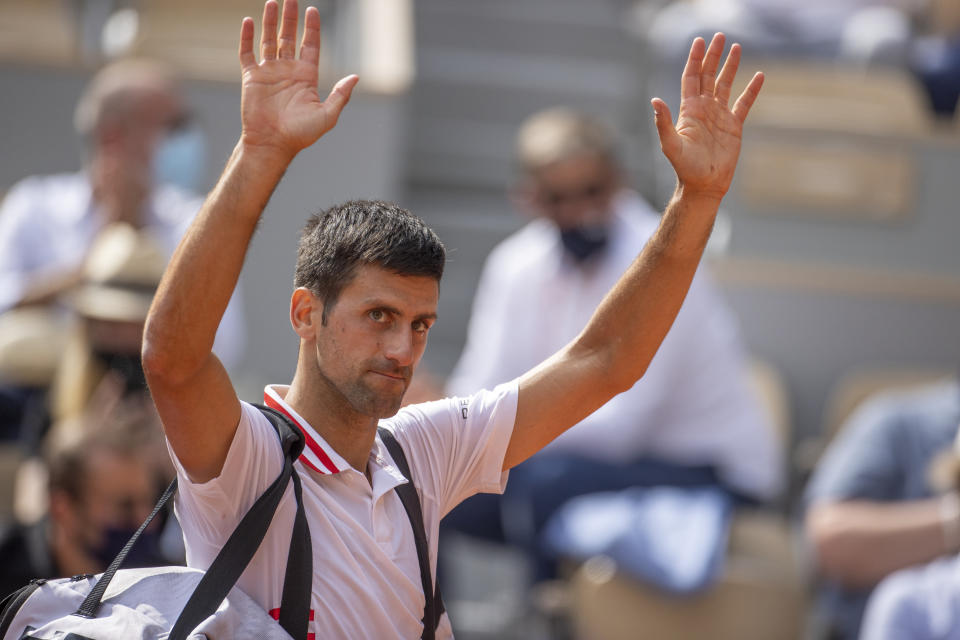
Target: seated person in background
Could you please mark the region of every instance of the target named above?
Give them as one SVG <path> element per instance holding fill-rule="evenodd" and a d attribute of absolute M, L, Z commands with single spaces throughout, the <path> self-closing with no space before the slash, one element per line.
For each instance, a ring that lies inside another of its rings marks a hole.
<path fill-rule="evenodd" d="M 896 571 L 882 580 L 872 592 L 865 611 L 860 636 L 864 640 L 956 640 L 960 639 L 960 554 L 942 557 L 927 564 Z M 960 460 L 960 432 L 951 450 L 934 462 L 933 478 L 937 486 L 943 493 L 941 498 L 944 509 L 945 522 L 944 535 L 948 538 L 947 547 L 955 549 L 960 547 Z"/>
<path fill-rule="evenodd" d="M 865 604 L 874 586 L 890 573 L 960 551 L 960 514 L 954 498 L 935 497 L 927 470 L 938 453 L 950 447 L 960 423 L 960 386 L 952 380 L 917 391 L 881 394 L 867 401 L 853 414 L 819 462 L 806 490 L 805 534 L 815 554 L 819 573 L 823 580 L 820 604 L 830 638 L 857 639 Z"/>
<path fill-rule="evenodd" d="M 54 429 L 58 436 L 47 443 L 49 511 L 47 517 L 31 525 L 14 525 L 0 536 L 0 599 L 26 584 L 30 579 L 60 577 L 103 571 L 151 511 L 164 481 L 171 473 L 162 441 L 158 418 L 148 396 L 144 394 L 84 416 L 82 428 Z M 126 566 L 146 566 L 168 563 L 160 555 L 158 541 L 159 523 L 152 523 L 133 551 Z"/>
<path fill-rule="evenodd" d="M 74 126 L 84 145 L 84 167 L 77 173 L 29 177 L 12 186 L 0 206 L 0 315 L 28 314 L 22 321 L 37 326 L 36 309 L 49 310 L 50 317 L 45 324 L 62 322 L 72 311 L 69 304 L 61 306 L 83 282 L 84 264 L 99 232 L 113 223 L 123 223 L 150 234 L 167 260 L 202 202 L 193 190 L 202 185 L 205 162 L 204 139 L 200 128 L 191 118 L 176 77 L 162 63 L 146 60 L 123 60 L 104 67 L 92 78 L 76 105 Z M 49 416 L 36 408 L 46 406 L 46 393 L 51 383 L 63 387 L 63 381 L 53 383 L 55 363 L 48 367 L 47 377 L 31 376 L 27 385 L 15 370 L 0 378 L 0 437 L 25 440 L 28 451 L 37 443 L 36 433 L 46 430 Z M 241 295 L 236 293 L 217 335 L 216 351 L 229 368 L 238 365 L 243 353 L 244 329 Z M 64 415 L 63 397 L 52 402 L 61 406 L 53 412 Z M 62 326 L 53 331 L 65 336 L 69 331 Z M 72 379 L 67 386 L 77 388 Z"/>
<path fill-rule="evenodd" d="M 702 268 L 696 274 L 680 312 L 643 378 L 559 437 L 538 454 L 516 469 L 501 505 L 499 496 L 480 495 L 470 499 L 445 519 L 445 526 L 465 533 L 493 539 L 509 538 L 536 548 L 536 536 L 549 515 L 565 501 L 580 494 L 652 485 L 720 486 L 742 503 L 763 503 L 775 497 L 782 486 L 782 453 L 772 426 L 767 423 L 748 385 L 746 362 L 735 320 Z M 475 298 L 465 349 L 449 380 L 446 391 L 453 396 L 494 385 L 522 374 L 575 338 L 613 284 L 655 232 L 660 218 L 647 202 L 623 184 L 611 132 L 590 116 L 563 107 L 534 114 L 520 128 L 516 149 L 522 174 L 516 199 L 536 219 L 495 248 L 485 263 Z M 520 490 L 531 495 L 534 530 L 501 532 L 501 511 Z"/>
<path fill-rule="evenodd" d="M 202 202 L 192 190 L 201 186 L 205 164 L 204 139 L 198 126 L 192 121 L 175 75 L 161 63 L 145 60 L 122 60 L 106 66 L 94 76 L 76 105 L 74 126 L 84 145 L 84 167 L 77 173 L 29 177 L 12 186 L 0 206 L 0 314 L 25 305 L 55 303 L 81 283 L 84 261 L 98 232 L 111 223 L 122 222 L 151 233 L 168 258 Z M 238 362 L 242 348 L 243 328 L 239 305 L 233 303 L 218 337 L 218 352 L 230 365 Z"/>

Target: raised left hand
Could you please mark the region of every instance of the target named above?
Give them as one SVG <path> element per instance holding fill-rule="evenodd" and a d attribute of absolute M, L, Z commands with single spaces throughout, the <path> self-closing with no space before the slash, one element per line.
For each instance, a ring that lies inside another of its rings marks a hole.
<path fill-rule="evenodd" d="M 722 198 L 730 187 L 739 154 L 744 121 L 759 92 L 763 82 L 763 73 L 757 72 L 731 109 L 728 105 L 732 86 L 740 60 L 741 50 L 738 44 L 733 44 L 718 77 L 717 72 L 726 37 L 719 32 L 713 38 L 708 48 L 702 38 L 695 38 L 682 77 L 680 112 L 675 126 L 668 105 L 658 98 L 652 100 L 662 150 L 675 169 L 680 187 L 700 196 Z"/>

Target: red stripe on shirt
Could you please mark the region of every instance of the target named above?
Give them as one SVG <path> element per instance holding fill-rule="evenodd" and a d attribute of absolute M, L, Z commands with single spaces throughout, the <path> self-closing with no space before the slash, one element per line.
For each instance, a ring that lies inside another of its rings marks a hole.
<path fill-rule="evenodd" d="M 338 473 L 340 470 L 332 461 L 323 449 L 306 431 L 299 423 L 296 418 L 289 413 L 283 406 L 270 396 L 265 394 L 264 399 L 267 406 L 281 412 L 299 427 L 305 438 L 306 444 L 309 448 L 326 467 L 333 473 Z M 301 453 L 300 460 L 308 466 L 318 472 L 323 473 L 331 473 L 318 468 Z"/>
<path fill-rule="evenodd" d="M 279 621 L 280 608 L 274 608 L 267 613 L 275 620 Z M 307 636 L 307 640 L 315 640 L 316 636 L 315 632 L 308 632 Z M 312 622 L 314 621 L 314 610 L 311 609 L 309 612 L 309 621 Z"/>

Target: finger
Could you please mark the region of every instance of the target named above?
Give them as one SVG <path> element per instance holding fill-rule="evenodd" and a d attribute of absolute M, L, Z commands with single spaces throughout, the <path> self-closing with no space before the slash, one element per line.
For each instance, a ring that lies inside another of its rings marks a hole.
<path fill-rule="evenodd" d="M 265 3 L 262 20 L 260 54 L 263 61 L 276 59 L 277 53 L 277 40 L 276 36 L 277 30 L 278 8 L 276 0 L 269 0 Z"/>
<path fill-rule="evenodd" d="M 358 75 L 350 75 L 340 80 L 333 88 L 323 103 L 326 110 L 327 121 L 331 128 L 335 125 L 341 112 L 350 99 L 353 89 L 359 80 Z"/>
<path fill-rule="evenodd" d="M 735 42 L 731 47 L 730 51 L 718 77 L 715 93 L 715 97 L 726 106 L 729 102 L 732 87 L 740 61 L 741 55 L 741 46 Z"/>
<path fill-rule="evenodd" d="M 686 99 L 700 95 L 700 76 L 704 53 L 705 43 L 702 38 L 698 37 L 693 41 L 683 73 L 681 83 L 681 99 Z"/>
<path fill-rule="evenodd" d="M 282 16 L 279 37 L 279 58 L 284 59 L 294 59 L 296 54 L 296 37 L 298 17 L 298 7 L 297 0 L 284 0 Z"/>
<path fill-rule="evenodd" d="M 763 72 L 757 72 L 753 77 L 748 85 L 737 100 L 732 110 L 733 114 L 743 123 L 747 116 L 750 109 L 754 103 L 763 83 L 764 77 Z"/>
<path fill-rule="evenodd" d="M 316 7 L 311 6 L 307 8 L 304 21 L 304 30 L 301 43 L 300 58 L 316 66 L 319 64 L 320 46 L 321 41 L 320 28 L 321 26 L 319 12 Z"/>
<path fill-rule="evenodd" d="M 660 141 L 662 151 L 667 158 L 672 161 L 680 151 L 681 142 L 673 123 L 671 113 L 669 107 L 660 98 L 655 98 L 651 101 L 654 111 L 655 123 Z"/>
<path fill-rule="evenodd" d="M 256 58 L 253 52 L 254 28 L 254 23 L 253 19 L 249 17 L 245 17 L 242 22 L 239 49 L 239 55 L 241 66 L 243 70 L 256 65 Z"/>
<path fill-rule="evenodd" d="M 708 48 L 702 65 L 700 83 L 700 94 L 706 96 L 712 96 L 714 93 L 716 74 L 722 54 L 725 43 L 725 38 L 724 34 L 718 32 L 713 37 Z"/>

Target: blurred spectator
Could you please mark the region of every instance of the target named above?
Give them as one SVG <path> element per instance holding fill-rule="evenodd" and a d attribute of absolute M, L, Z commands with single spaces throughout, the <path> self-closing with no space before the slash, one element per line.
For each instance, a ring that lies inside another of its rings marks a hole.
<path fill-rule="evenodd" d="M 98 231 L 112 222 L 123 222 L 152 233 L 168 256 L 172 252 L 201 202 L 192 190 L 202 185 L 206 161 L 203 135 L 184 104 L 176 79 L 166 67 L 148 60 L 123 60 L 105 67 L 94 77 L 77 104 L 74 125 L 85 146 L 85 165 L 80 173 L 29 177 L 10 188 L 0 210 L 0 312 L 22 305 L 53 302 L 80 282 L 83 262 Z M 242 343 L 242 326 L 237 310 L 218 341 L 224 356 L 234 362 Z"/>
<path fill-rule="evenodd" d="M 56 428 L 47 448 L 49 514 L 36 524 L 11 526 L 0 538 L 0 598 L 38 577 L 59 577 L 103 571 L 152 509 L 163 483 L 170 476 L 157 415 L 148 396 L 142 394 L 103 410 L 85 415 L 81 427 Z M 170 562 L 161 556 L 158 538 L 161 522 L 154 522 L 144 533 L 125 566 L 148 566 Z"/>
<path fill-rule="evenodd" d="M 513 471 L 504 496 L 482 495 L 471 498 L 444 519 L 443 526 L 490 539 L 507 539 L 538 549 L 538 536 L 548 517 L 567 500 L 580 494 L 656 485 L 720 488 L 739 502 L 757 504 L 776 497 L 782 481 L 781 454 L 775 434 L 748 388 L 746 363 L 735 321 L 702 269 L 695 278 L 678 317 L 643 378 L 632 389 L 616 397 Z M 505 382 L 527 371 L 572 340 L 619 277 L 639 253 L 656 228 L 659 217 L 640 196 L 623 185 L 611 132 L 595 119 L 564 107 L 537 113 L 522 125 L 516 145 L 523 176 L 515 194 L 517 205 L 537 218 L 494 249 L 484 266 L 473 308 L 465 349 L 449 381 L 447 391 L 455 395 Z M 541 577 L 549 577 L 549 564 L 540 565 Z"/>
<path fill-rule="evenodd" d="M 873 587 L 893 571 L 929 562 L 942 555 L 960 552 L 960 508 L 955 495 L 935 496 L 928 471 L 937 454 L 950 447 L 960 423 L 960 384 L 952 381 L 910 392 L 884 393 L 871 398 L 850 417 L 814 471 L 806 492 L 805 533 L 814 551 L 822 583 L 819 606 L 828 638 L 857 639 L 865 605 Z"/>
<path fill-rule="evenodd" d="M 77 104 L 74 122 L 85 148 L 84 167 L 79 173 L 29 177 L 13 186 L 0 207 L 0 313 L 30 305 L 42 305 L 56 312 L 65 295 L 82 283 L 84 262 L 98 233 L 109 224 L 120 222 L 150 233 L 167 259 L 202 202 L 192 190 L 202 185 L 205 163 L 204 137 L 187 109 L 175 76 L 161 64 L 145 60 L 123 60 L 107 66 L 94 76 Z M 244 329 L 239 295 L 234 296 L 219 332 L 215 349 L 228 366 L 236 365 L 243 351 Z M 16 404 L 34 400 L 35 379 L 25 394 L 14 374 L 0 394 L 5 401 L 5 412 L 13 421 L 25 411 Z M 4 424 L 0 431 L 16 430 L 16 425 Z"/>
<path fill-rule="evenodd" d="M 960 640 L 960 554 L 934 560 L 927 564 L 896 571 L 882 580 L 874 590 L 867 604 L 860 636 L 861 640 L 899 640 L 904 637 L 913 640 Z M 960 547 L 960 443 L 959 437 L 954 439 L 954 446 L 944 459 L 936 460 L 934 471 L 946 485 L 934 482 L 946 491 L 941 497 L 945 515 L 953 514 L 952 522 L 945 522 L 945 545 L 949 548 Z"/>
<path fill-rule="evenodd" d="M 753 55 L 829 61 L 842 61 L 862 65 L 890 65 L 912 71 L 927 89 L 931 107 L 936 114 L 948 115 L 953 112 L 960 92 L 960 47 L 956 9 L 950 6 L 953 0 L 783 0 L 682 0 L 669 3 L 639 27 L 659 61 L 655 90 L 674 98 L 675 71 L 685 60 L 690 41 L 696 36 L 710 37 L 716 31 L 723 31 L 731 42 L 741 42 Z M 645 8 L 639 13 L 649 15 Z"/>

